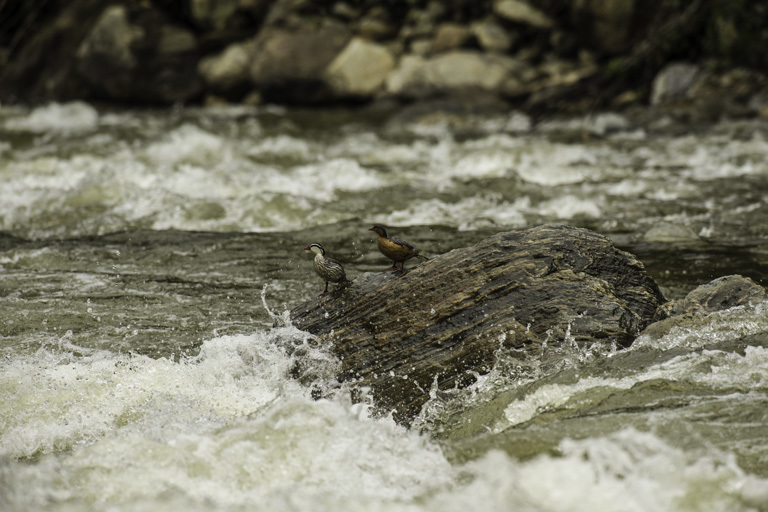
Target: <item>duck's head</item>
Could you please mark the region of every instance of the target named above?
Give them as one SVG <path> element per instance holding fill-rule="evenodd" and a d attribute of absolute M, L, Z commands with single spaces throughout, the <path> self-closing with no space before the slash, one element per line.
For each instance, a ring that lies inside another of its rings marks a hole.
<path fill-rule="evenodd" d="M 371 228 L 368 230 L 376 233 L 380 236 L 386 238 L 387 234 L 386 230 L 383 225 L 378 224 L 376 224 Z"/>
<path fill-rule="evenodd" d="M 318 243 L 313 243 L 311 244 L 303 250 L 309 250 L 313 252 L 315 254 L 324 255 L 324 250 L 322 246 Z"/>

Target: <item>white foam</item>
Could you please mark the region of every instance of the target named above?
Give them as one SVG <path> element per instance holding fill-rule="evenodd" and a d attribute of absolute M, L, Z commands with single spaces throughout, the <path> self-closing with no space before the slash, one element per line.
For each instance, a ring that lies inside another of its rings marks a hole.
<path fill-rule="evenodd" d="M 88 155 L 77 155 L 67 160 L 46 157 L 39 157 L 24 161 L 12 161 L 3 169 L 0 163 L 0 173 L 5 172 L 7 178 L 0 189 L 0 202 L 3 206 L 3 211 L 0 215 L 0 229 L 11 231 L 22 229 L 29 229 L 23 235 L 35 235 L 40 223 L 40 217 L 45 222 L 66 218 L 65 211 L 85 205 L 108 201 L 118 195 L 114 183 L 103 179 L 102 174 L 107 170 L 102 159 Z M 55 226 L 65 231 L 67 226 Z M 57 212 L 57 219 L 53 216 L 52 212 Z M 104 187 L 108 182 L 111 188 Z M 116 194 L 110 199 L 112 193 Z"/>
<path fill-rule="evenodd" d="M 768 348 L 756 346 L 747 346 L 743 355 L 735 353 L 723 354 L 717 351 L 703 351 L 703 357 L 714 360 L 710 367 L 710 371 L 692 374 L 690 379 L 717 389 L 736 389 L 751 390 L 768 389 Z"/>
<path fill-rule="evenodd" d="M 460 199 L 456 202 L 449 202 L 438 199 L 433 199 L 410 202 L 406 208 L 379 217 L 389 224 L 405 226 L 413 225 L 434 224 L 454 225 L 460 230 L 469 230 L 500 226 L 511 228 L 522 228 L 528 225 L 530 216 L 545 215 L 560 219 L 572 219 L 582 217 L 598 218 L 602 215 L 604 199 L 600 198 L 594 199 L 583 199 L 571 194 L 564 195 L 556 200 L 546 201 L 533 205 L 529 196 L 521 196 L 512 201 L 505 200 L 501 195 L 490 192 Z"/>
<path fill-rule="evenodd" d="M 581 198 L 571 194 L 566 194 L 556 199 L 545 201 L 539 204 L 536 212 L 541 215 L 553 217 L 560 219 L 571 219 L 581 217 L 599 218 L 602 214 L 602 209 L 600 204 L 604 202 L 602 197 L 592 198 Z"/>
<path fill-rule="evenodd" d="M 69 133 L 74 132 L 87 132 L 97 128 L 99 120 L 99 115 L 95 108 L 86 103 L 79 101 L 67 103 L 53 103 L 33 109 L 26 117 L 14 117 L 5 121 L 5 128 L 16 131 L 25 131 L 38 133 L 53 132 Z"/>
<path fill-rule="evenodd" d="M 45 132 L 32 145 L 23 137 L 0 149 L 7 158 L 0 159 L 0 229 L 25 237 L 76 236 L 139 228 L 227 231 L 292 230 L 361 216 L 360 204 L 386 205 L 386 210 L 365 213 L 403 225 L 441 223 L 461 229 L 507 226 L 518 227 L 558 219 L 621 217 L 625 212 L 623 199 L 665 203 L 677 215 L 673 201 L 699 197 L 706 180 L 767 174 L 768 143 L 758 136 L 743 140 L 715 133 L 636 143 L 595 141 L 569 144 L 550 141 L 540 133 L 515 134 L 504 126 L 515 118 L 486 117 L 488 134 L 457 140 L 449 128 L 432 137 L 390 138 L 366 127 L 351 126 L 320 136 L 268 130 L 235 112 L 177 116 L 106 114 L 95 119 L 99 132 L 67 146 Z M 738 204 L 737 190 L 729 197 L 696 203 L 704 208 L 696 219 L 680 214 L 682 221 L 694 222 L 696 229 L 726 204 Z M 593 131 L 621 133 L 622 118 L 595 117 Z M 728 217 L 741 217 L 762 206 L 757 196 L 742 208 L 729 208 Z M 25 123 L 34 116 L 11 112 L 5 118 Z M 543 124 L 540 132 L 557 128 Z M 716 237 L 719 231 L 716 224 L 710 231 Z M 189 120 L 176 128 L 177 119 Z M 627 222 L 636 222 L 630 210 Z M 528 131 L 522 118 L 521 131 Z"/>
<path fill-rule="evenodd" d="M 756 334 L 768 332 L 768 301 L 755 304 L 740 306 L 706 315 L 692 325 L 673 326 L 668 333 L 660 338 L 656 338 L 649 335 L 640 335 L 633 344 L 634 347 L 651 347 L 665 350 L 677 347 L 696 349 L 711 345 L 715 346 L 720 340 L 741 338 Z"/>
<path fill-rule="evenodd" d="M 532 126 L 532 121 L 529 115 L 516 111 L 510 115 L 505 124 L 504 129 L 505 131 L 514 133 L 519 132 L 527 132 L 531 130 Z"/>
<path fill-rule="evenodd" d="M 289 377 L 297 359 L 285 351 L 294 346 L 306 351 L 320 386 L 334 386 L 338 362 L 306 334 L 287 327 L 245 336 L 224 336 L 205 341 L 198 356 L 175 361 L 84 350 L 71 345 L 66 338 L 29 356 L 17 355 L 0 361 L 0 390 L 8 399 L 0 402 L 0 458 L 0 486 L 11 490 L 1 498 L 11 511 L 68 506 L 67 510 L 142 510 L 295 510 L 466 511 L 482 502 L 484 510 L 643 511 L 711 510 L 746 511 L 764 506 L 768 481 L 743 472 L 731 455 L 710 448 L 704 453 L 672 446 L 651 433 L 629 429 L 581 440 L 562 440 L 556 455 L 544 454 L 523 462 L 495 450 L 465 464 L 452 465 L 432 439 L 397 426 L 389 419 L 372 419 L 365 404 L 351 404 L 346 389 L 338 393 L 327 387 L 327 399 L 311 400 L 308 389 Z M 652 379 L 687 380 L 731 392 L 748 392 L 768 388 L 768 349 L 749 346 L 743 355 L 712 350 L 685 354 L 632 375 L 614 378 L 585 377 L 572 384 L 546 385 L 506 408 L 510 424 L 517 424 L 547 410 L 575 407 L 588 396 L 591 402 Z M 34 465 L 16 460 L 35 456 Z"/>
<path fill-rule="evenodd" d="M 667 178 L 670 170 L 678 172 L 680 177 L 693 182 L 754 175 L 768 175 L 768 142 L 757 135 L 747 140 L 741 140 L 709 134 L 701 137 L 685 136 L 670 140 L 661 150 L 647 156 L 646 164 L 651 167 L 658 167 L 665 170 Z"/>
<path fill-rule="evenodd" d="M 547 132 L 570 131 L 581 132 L 585 132 L 602 136 L 610 132 L 626 130 L 630 125 L 628 120 L 620 114 L 609 112 L 574 119 L 546 121 L 539 123 L 536 127 L 537 131 Z"/>
<path fill-rule="evenodd" d="M 0 387 L 13 395 L 15 400 L 3 400 L 1 417 L 10 418 L 0 437 L 0 454 L 11 458 L 28 457 L 38 453 L 48 453 L 103 435 L 123 421 L 130 423 L 154 414 L 155 405 L 173 402 L 186 404 L 189 414 L 212 420 L 225 420 L 257 411 L 283 394 L 286 387 L 296 383 L 286 377 L 292 363 L 290 359 L 264 335 L 242 336 L 217 337 L 204 343 L 199 356 L 177 362 L 140 356 L 117 355 L 106 352 L 96 352 L 81 358 L 71 355 L 69 351 L 42 349 L 33 357 L 18 357 L 2 363 L 3 370 L 0 374 Z M 60 343 L 67 343 L 66 335 Z M 88 354 L 89 350 L 76 348 Z"/>
<path fill-rule="evenodd" d="M 525 181 L 541 185 L 558 185 L 579 183 L 596 174 L 597 157 L 595 153 L 585 146 L 579 146 L 559 144 L 538 144 L 530 147 L 528 151 L 522 154 L 515 168 L 515 172 Z"/>
<path fill-rule="evenodd" d="M 0 403 L 0 417 L 7 419 L 0 430 L 0 456 L 10 460 L 43 455 L 29 472 L 22 463 L 0 466 L 0 484 L 15 489 L 9 498 L 17 510 L 38 509 L 43 505 L 64 501 L 73 506 L 95 503 L 119 509 L 143 502 L 161 510 L 168 500 L 177 506 L 225 510 L 235 507 L 254 507 L 280 511 L 287 504 L 299 504 L 299 509 L 336 510 L 353 501 L 356 506 L 407 502 L 451 484 L 454 472 L 439 447 L 417 433 L 407 431 L 389 419 L 371 420 L 366 405 L 350 403 L 347 392 L 319 400 L 309 399 L 309 390 L 289 377 L 295 361 L 277 346 L 285 342 L 311 352 L 313 372 L 320 372 L 321 384 L 335 381 L 336 362 L 319 347 L 301 340 L 308 336 L 290 327 L 249 336 L 225 336 L 204 342 L 200 356 L 178 362 L 99 352 L 81 358 L 59 350 L 43 349 L 34 357 L 19 357 L 1 362 L 0 389 L 11 398 Z"/>
<path fill-rule="evenodd" d="M 162 139 L 143 148 L 130 148 L 122 145 L 107 158 L 94 154 L 77 154 L 67 158 L 40 156 L 10 162 L 0 173 L 9 177 L 0 191 L 0 201 L 4 210 L 0 216 L 0 229 L 32 237 L 85 235 L 115 231 L 138 224 L 156 229 L 221 230 L 255 230 L 296 229 L 320 222 L 333 222 L 345 217 L 334 209 L 322 210 L 323 204 L 336 199 L 342 194 L 378 189 L 386 184 L 385 173 L 369 168 L 350 158 L 316 158 L 311 162 L 281 168 L 257 163 L 239 153 L 240 148 L 223 138 L 191 125 L 183 125 Z M 51 225 L 54 217 L 61 225 Z"/>
<path fill-rule="evenodd" d="M 588 392 L 593 397 L 599 393 L 603 394 L 612 392 L 617 389 L 629 389 L 642 379 L 645 380 L 661 376 L 657 374 L 647 374 L 640 377 L 632 376 L 619 379 L 590 377 L 580 379 L 577 383 L 569 385 L 559 384 L 547 384 L 539 387 L 523 399 L 514 401 L 507 406 L 504 411 L 505 421 L 497 423 L 494 427 L 494 431 L 501 431 L 510 426 L 516 425 L 527 422 L 543 411 L 551 411 L 565 408 L 570 404 L 575 407 L 580 396 Z"/>
<path fill-rule="evenodd" d="M 627 390 L 641 383 L 655 380 L 682 381 L 704 384 L 713 389 L 735 390 L 740 388 L 745 392 L 758 389 L 768 389 L 768 350 L 762 347 L 747 347 L 744 355 L 714 350 L 688 353 L 649 367 L 640 372 L 631 372 L 621 377 L 583 377 L 571 384 L 543 384 L 524 397 L 508 404 L 504 411 L 504 419 L 494 426 L 494 431 L 501 431 L 513 425 L 519 425 L 532 419 L 543 411 L 578 409 L 584 396 L 594 403 L 602 395 L 608 396 L 618 390 Z M 686 340 L 689 336 L 697 338 L 696 347 L 705 345 L 699 338 L 710 339 L 709 324 L 697 329 L 681 329 L 667 335 L 673 342 L 654 343 L 648 337 L 637 341 L 630 350 L 642 350 L 649 345 L 667 348 L 692 345 Z M 731 330 L 726 334 L 716 327 L 712 330 L 720 333 L 718 339 L 728 336 L 733 337 L 768 331 L 768 326 L 752 322 L 741 329 L 732 327 L 739 324 L 731 318 L 728 322 Z"/>
<path fill-rule="evenodd" d="M 455 203 L 451 203 L 436 199 L 412 202 L 405 210 L 397 210 L 383 217 L 385 222 L 389 224 L 404 226 L 426 224 L 438 224 L 457 225 L 459 230 L 469 230 L 493 226 L 522 227 L 527 224 L 525 213 L 530 210 L 530 201 L 527 196 L 519 198 L 512 202 L 505 201 L 495 194 L 489 193 L 462 199 Z"/>
<path fill-rule="evenodd" d="M 701 455 L 674 448 L 650 433 L 627 429 L 603 437 L 561 441 L 557 455 L 541 455 L 523 462 L 493 450 L 479 459 L 452 469 L 436 448 L 418 436 L 388 427 L 380 422 L 361 421 L 328 403 L 291 402 L 272 408 L 273 414 L 261 421 L 249 418 L 207 437 L 181 436 L 163 444 L 138 436 L 100 442 L 78 451 L 65 461 L 44 460 L 33 469 L 16 464 L 0 471 L 0 481 L 17 476 L 18 484 L 10 493 L 11 510 L 24 510 L 23 505 L 67 504 L 69 510 L 107 509 L 112 510 L 268 510 L 460 512 L 481 508 L 490 511 L 581 511 L 676 512 L 682 510 L 705 510 L 713 512 L 744 512 L 764 509 L 768 481 L 745 473 L 728 454 Z"/>
<path fill-rule="evenodd" d="M 183 163 L 204 166 L 214 164 L 218 165 L 232 158 L 232 150 L 222 137 L 208 132 L 197 126 L 189 124 L 184 124 L 167 135 L 163 140 L 149 144 L 143 152 L 152 164 L 162 166 L 172 166 Z"/>
<path fill-rule="evenodd" d="M 413 140 L 408 143 L 401 143 L 385 140 L 371 132 L 345 134 L 338 142 L 329 144 L 325 151 L 328 158 L 354 158 L 363 165 L 376 166 L 384 165 L 397 168 L 428 161 L 434 155 L 435 145 L 430 142 L 420 139 Z M 453 143 L 448 139 L 447 146 Z M 443 151 L 442 145 L 439 151 Z"/>
<path fill-rule="evenodd" d="M 306 159 L 320 149 L 315 147 L 305 140 L 287 135 L 280 135 L 272 137 L 268 137 L 258 141 L 251 147 L 246 150 L 246 154 L 250 155 L 256 158 L 262 158 L 266 155 L 277 155 L 289 157 L 293 159 Z"/>
<path fill-rule="evenodd" d="M 158 498 L 172 488 L 194 503 L 215 503 L 218 507 L 227 506 L 268 505 L 288 499 L 327 509 L 323 504 L 338 504 L 347 497 L 364 503 L 413 499 L 427 488 L 444 486 L 451 469 L 440 452 L 420 438 L 386 423 L 362 420 L 350 409 L 333 402 L 293 398 L 273 404 L 261 416 L 245 418 L 211 433 L 198 434 L 180 433 L 162 442 L 138 435 L 105 440 L 76 453 L 67 463 L 80 467 L 80 497 L 114 503 L 128 503 L 141 498 Z M 132 462 L 126 471 L 126 459 Z"/>
<path fill-rule="evenodd" d="M 363 167 L 356 160 L 345 158 L 339 158 L 320 163 L 316 163 L 295 167 L 289 172 L 271 176 L 270 180 L 265 184 L 265 188 L 273 192 L 280 192 L 304 196 L 328 201 L 334 199 L 339 192 L 351 192 L 375 189 L 384 185 L 384 180 L 378 176 L 376 172 Z"/>
<path fill-rule="evenodd" d="M 606 193 L 614 196 L 633 197 L 637 197 L 644 193 L 653 187 L 653 184 L 645 180 L 631 178 L 627 178 L 606 186 L 605 189 Z"/>
<path fill-rule="evenodd" d="M 490 452 L 477 462 L 468 465 L 466 478 L 471 482 L 451 492 L 436 496 L 430 506 L 432 510 L 453 511 L 474 510 L 478 502 L 483 504 L 483 510 L 513 510 L 580 512 L 622 511 L 633 512 L 676 512 L 682 510 L 705 510 L 713 512 L 747 511 L 765 504 L 758 501 L 766 494 L 754 491 L 768 482 L 745 474 L 730 456 L 704 456 L 685 452 L 666 443 L 652 434 L 626 429 L 604 437 L 576 441 L 565 439 L 559 445 L 560 456 L 541 455 L 529 461 L 519 463 L 500 452 Z"/>
<path fill-rule="evenodd" d="M 485 178 L 504 177 L 510 172 L 514 165 L 515 161 L 514 155 L 507 152 L 496 152 L 492 153 L 484 152 L 482 153 L 477 153 L 461 157 L 450 167 L 450 174 L 455 177 L 467 180 L 473 178 Z"/>

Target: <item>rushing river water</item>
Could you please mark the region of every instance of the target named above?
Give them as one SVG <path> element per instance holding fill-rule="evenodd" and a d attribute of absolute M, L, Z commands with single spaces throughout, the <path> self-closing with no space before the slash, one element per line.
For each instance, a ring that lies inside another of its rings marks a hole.
<path fill-rule="evenodd" d="M 434 393 L 410 431 L 374 414 L 334 380 L 337 362 L 328 349 L 294 327 L 272 327 L 288 310 L 323 291 L 304 247 L 316 240 L 345 265 L 349 277 L 388 267 L 366 228 L 380 222 L 430 255 L 469 245 L 495 232 L 559 221 L 599 231 L 639 257 L 669 299 L 717 277 L 737 273 L 768 284 L 768 122 L 725 122 L 693 130 L 663 119 L 639 126 L 614 113 L 563 121 L 534 121 L 520 113 L 392 115 L 382 111 L 355 112 L 285 111 L 277 108 L 149 111 L 97 110 L 87 104 L 73 103 L 33 109 L 0 107 L 0 510 L 270 510 L 759 511 L 768 511 L 768 303 L 751 304 L 696 319 L 660 338 L 643 335 L 628 350 L 608 351 L 556 340 L 537 354 L 498 353 L 495 369 L 468 389 Z M 328 397 L 313 401 L 311 389 L 290 377 L 298 357 Z"/>

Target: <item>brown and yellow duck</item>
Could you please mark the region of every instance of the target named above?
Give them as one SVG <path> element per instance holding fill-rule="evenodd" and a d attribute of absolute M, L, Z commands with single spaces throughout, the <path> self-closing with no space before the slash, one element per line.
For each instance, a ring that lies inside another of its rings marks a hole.
<path fill-rule="evenodd" d="M 396 238 L 389 238 L 385 227 L 378 223 L 368 230 L 375 232 L 378 236 L 377 242 L 379 250 L 384 256 L 393 261 L 393 266 L 389 269 L 392 271 L 400 271 L 404 270 L 404 264 L 406 260 L 416 257 L 423 260 L 427 260 L 428 258 L 419 254 L 419 252 L 409 243 Z M 397 263 L 402 263 L 399 269 Z"/>

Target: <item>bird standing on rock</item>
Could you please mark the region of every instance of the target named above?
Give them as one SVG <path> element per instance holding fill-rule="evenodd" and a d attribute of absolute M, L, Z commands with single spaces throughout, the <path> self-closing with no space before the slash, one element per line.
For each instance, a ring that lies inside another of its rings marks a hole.
<path fill-rule="evenodd" d="M 334 292 L 340 289 L 342 284 L 347 282 L 345 272 L 341 264 L 337 261 L 325 256 L 325 251 L 319 243 L 313 243 L 304 249 L 312 251 L 315 255 L 314 260 L 314 268 L 316 272 L 325 282 L 325 288 L 321 296 L 328 295 L 328 286 L 329 282 L 340 283 Z"/>
<path fill-rule="evenodd" d="M 409 243 L 396 238 L 388 238 L 385 227 L 378 223 L 368 230 L 375 232 L 378 236 L 377 242 L 379 250 L 384 256 L 393 261 L 393 266 L 389 269 L 392 271 L 400 271 L 404 270 L 404 262 L 409 259 L 416 257 L 425 260 L 429 259 L 424 256 L 420 255 L 418 251 Z M 401 263 L 401 267 L 397 269 L 397 263 Z"/>

